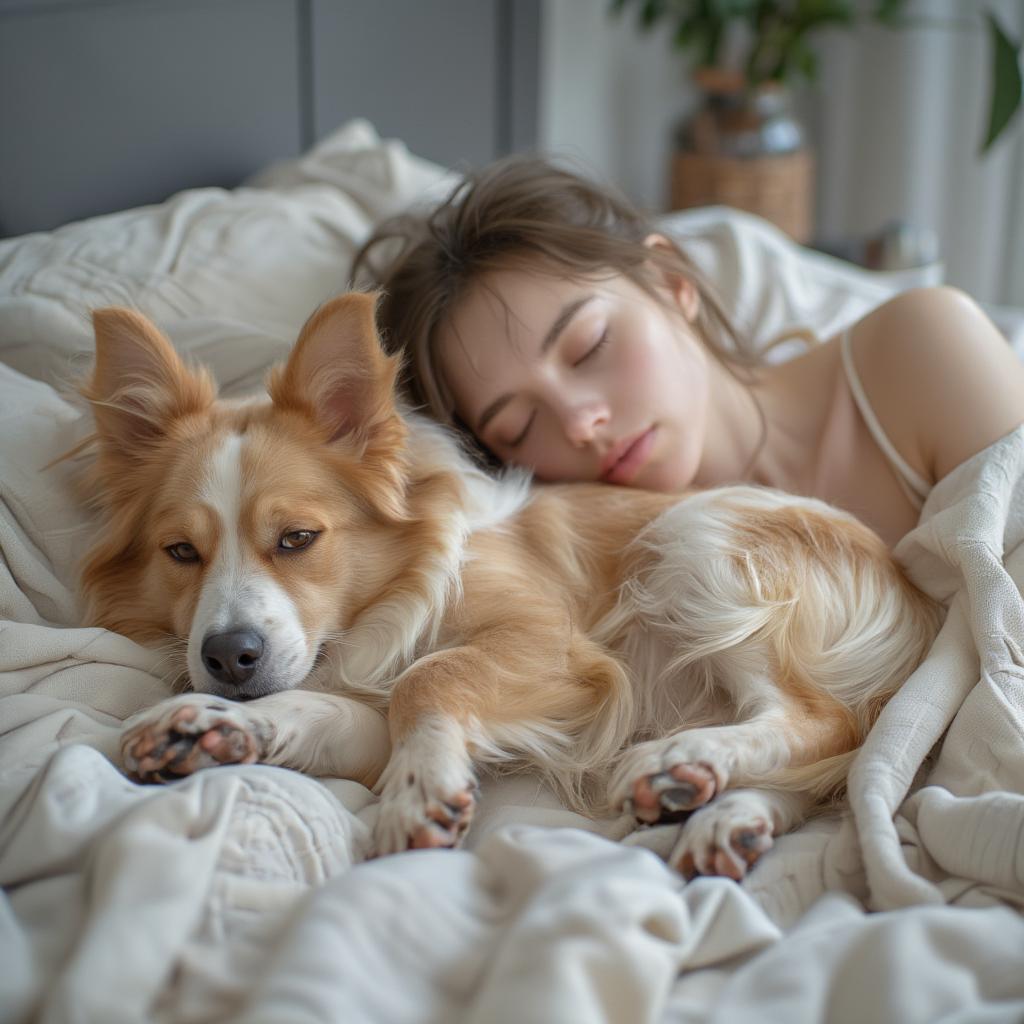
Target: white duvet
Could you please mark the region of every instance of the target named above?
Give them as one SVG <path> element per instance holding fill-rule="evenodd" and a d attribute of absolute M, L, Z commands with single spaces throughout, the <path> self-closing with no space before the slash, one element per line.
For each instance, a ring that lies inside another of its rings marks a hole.
<path fill-rule="evenodd" d="M 780 841 L 742 886 L 714 878 L 684 884 L 655 857 L 669 830 L 641 830 L 620 843 L 560 807 L 529 777 L 490 782 L 467 850 L 418 852 L 365 862 L 374 799 L 361 785 L 258 766 L 216 769 L 162 789 L 135 786 L 108 761 L 123 718 L 169 693 L 160 655 L 103 630 L 78 628 L 73 572 L 94 526 L 71 488 L 72 465 L 41 469 L 87 431 L 87 420 L 55 390 L 88 351 L 87 310 L 109 302 L 128 302 L 156 318 L 182 348 L 209 362 L 229 392 L 252 387 L 317 303 L 344 288 L 353 249 L 375 220 L 439 184 L 441 173 L 357 122 L 304 160 L 272 170 L 255 189 L 187 192 L 163 204 L 0 244 L 0 588 L 0 1017 L 5 1021 L 523 1022 L 1024 1020 L 1024 602 L 1024 428 L 963 465 L 933 491 L 918 529 L 898 549 L 919 584 L 952 605 L 933 653 L 885 710 L 851 776 L 851 813 L 820 819 Z M 675 219 L 740 315 L 765 338 L 796 321 L 828 334 L 907 282 L 870 276 L 798 249 L 752 218 L 713 211 Z M 908 799 L 912 780 L 934 746 L 934 756 Z"/>

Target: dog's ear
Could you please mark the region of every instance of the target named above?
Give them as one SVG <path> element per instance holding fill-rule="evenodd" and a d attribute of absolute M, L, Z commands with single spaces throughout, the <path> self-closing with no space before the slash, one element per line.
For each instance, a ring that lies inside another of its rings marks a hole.
<path fill-rule="evenodd" d="M 407 427 L 396 405 L 395 395 L 400 359 L 384 353 L 375 324 L 376 294 L 353 292 L 333 299 L 317 310 L 304 326 L 287 362 L 273 371 L 268 381 L 268 391 L 276 408 L 299 412 L 319 426 L 325 444 L 336 445 L 338 452 L 353 460 L 353 483 L 360 479 L 366 499 L 386 518 L 399 519 L 405 516 L 406 448 Z"/>
<path fill-rule="evenodd" d="M 331 442 L 352 434 L 361 442 L 370 441 L 374 433 L 397 417 L 394 397 L 399 360 L 384 353 L 376 330 L 375 319 L 376 295 L 354 292 L 331 300 L 315 312 L 305 324 L 286 364 L 274 372 L 267 388 L 277 407 L 302 410 L 324 428 Z"/>
<path fill-rule="evenodd" d="M 203 411 L 214 402 L 216 390 L 210 375 L 204 370 L 193 371 L 186 367 L 167 338 L 143 315 L 127 308 L 109 307 L 93 311 L 96 354 L 93 374 L 80 390 L 91 404 L 101 441 L 113 443 L 125 456 L 144 449 L 147 445 L 164 434 L 170 422 L 182 416 Z"/>

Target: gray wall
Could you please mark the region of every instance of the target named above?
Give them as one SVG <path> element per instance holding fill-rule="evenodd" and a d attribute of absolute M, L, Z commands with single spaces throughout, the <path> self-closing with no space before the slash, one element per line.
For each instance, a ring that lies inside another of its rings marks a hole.
<path fill-rule="evenodd" d="M 161 200 L 181 188 L 209 185 L 231 186 L 272 160 L 294 155 L 350 117 L 368 117 L 384 136 L 404 139 L 414 152 L 450 166 L 474 165 L 534 144 L 537 102 L 539 0 L 0 0 L 0 236 L 48 229 L 70 220 Z"/>

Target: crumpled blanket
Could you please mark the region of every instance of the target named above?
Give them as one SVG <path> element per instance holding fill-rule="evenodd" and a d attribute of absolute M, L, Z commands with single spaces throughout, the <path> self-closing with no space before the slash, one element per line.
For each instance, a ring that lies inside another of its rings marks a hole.
<path fill-rule="evenodd" d="M 1024 426 L 1005 437 L 940 481 L 928 497 L 919 525 L 895 549 L 916 584 L 931 595 L 950 604 L 947 619 L 928 658 L 883 711 L 851 773 L 850 794 L 871 893 L 871 906 L 886 909 L 923 903 L 989 904 L 1004 901 L 1024 908 L 1024 599 Z M 939 739 L 942 744 L 924 785 L 903 801 L 918 769 Z"/>
<path fill-rule="evenodd" d="M 1021 680 L 1024 427 L 960 467 L 932 491 L 919 526 L 897 550 L 918 584 L 950 603 L 951 612 L 931 654 L 884 711 L 851 775 L 850 812 L 816 820 L 779 842 L 742 886 L 716 878 L 684 884 L 654 854 L 671 830 L 643 829 L 617 844 L 600 834 L 604 826 L 562 811 L 530 778 L 493 781 L 466 851 L 424 851 L 366 861 L 374 799 L 356 782 L 311 779 L 280 769 L 256 766 L 215 769 L 167 787 L 139 787 L 121 776 L 110 761 L 121 719 L 168 693 L 160 655 L 102 630 L 78 628 L 73 569 L 94 525 L 73 495 L 68 464 L 39 472 L 85 430 L 77 411 L 46 386 L 0 366 L 0 884 L 0 1019 L 7 1021 L 565 1021 L 856 1020 L 1021 1019 L 1024 1015 L 1024 918 L 1024 713 Z"/>

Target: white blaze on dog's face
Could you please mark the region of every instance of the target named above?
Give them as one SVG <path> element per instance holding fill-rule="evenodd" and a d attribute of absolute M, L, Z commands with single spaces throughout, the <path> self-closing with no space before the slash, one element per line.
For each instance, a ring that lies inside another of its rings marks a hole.
<path fill-rule="evenodd" d="M 153 605 L 166 599 L 172 634 L 187 638 L 187 664 L 194 689 L 230 696 L 257 696 L 298 685 L 310 673 L 322 642 L 336 627 L 350 592 L 359 592 L 368 580 L 360 579 L 360 560 L 347 538 L 373 531 L 372 521 L 314 457 L 308 455 L 302 440 L 280 430 L 278 424 L 254 421 L 238 431 L 229 426 L 180 446 L 152 508 L 148 543 L 152 550 L 149 569 L 141 583 Z"/>
<path fill-rule="evenodd" d="M 329 304 L 308 322 L 287 364 L 272 374 L 269 402 L 217 403 L 208 377 L 184 367 L 165 338 L 145 319 L 123 310 L 96 313 L 97 368 L 85 393 L 94 403 L 101 447 L 93 477 L 105 513 L 105 532 L 85 567 L 84 585 L 92 604 L 92 619 L 147 643 L 175 637 L 187 642 L 187 668 L 195 690 L 248 699 L 299 685 L 311 672 L 323 642 L 345 628 L 355 612 L 377 594 L 393 565 L 394 525 L 403 521 L 405 428 L 392 403 L 395 364 L 381 353 L 373 326 L 373 297 L 353 294 Z"/>

